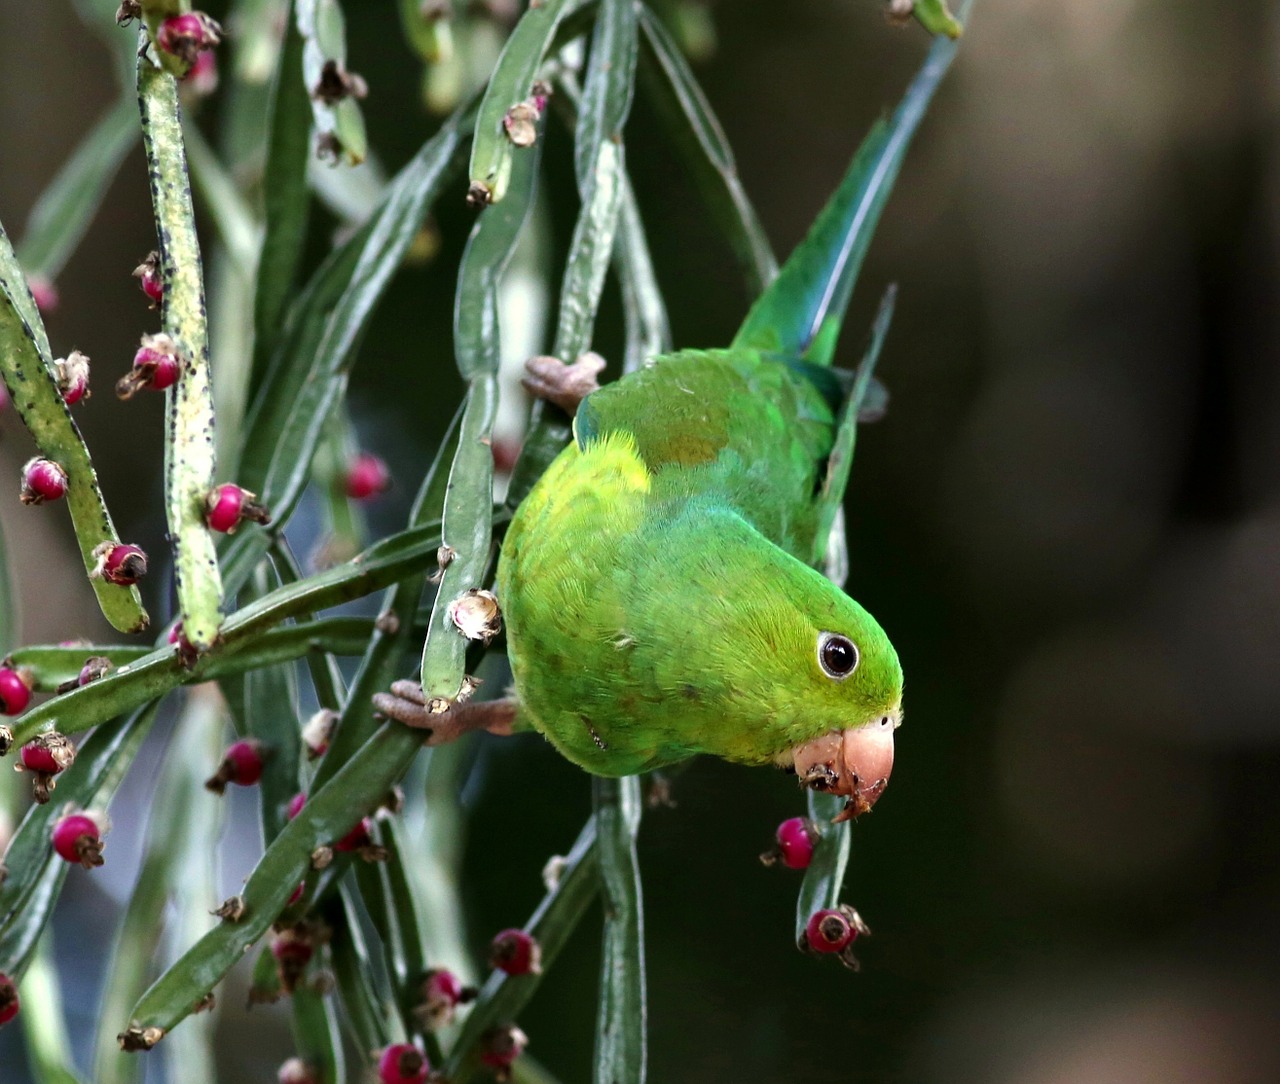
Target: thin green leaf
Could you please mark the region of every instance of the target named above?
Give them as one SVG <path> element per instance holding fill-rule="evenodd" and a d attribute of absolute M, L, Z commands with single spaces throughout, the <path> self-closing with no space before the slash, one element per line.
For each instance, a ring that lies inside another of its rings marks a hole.
<path fill-rule="evenodd" d="M 873 324 L 870 341 L 857 371 L 854 384 L 847 397 L 838 420 L 836 438 L 828 459 L 826 472 L 817 501 L 818 525 L 815 537 L 814 566 L 820 566 L 828 555 L 829 540 L 838 512 L 842 506 L 854 457 L 857 423 L 886 336 L 892 319 L 896 297 L 896 287 L 890 286 L 885 292 Z"/>
<path fill-rule="evenodd" d="M 215 482 L 214 421 L 202 272 L 182 136 L 176 79 L 141 55 L 138 64 L 138 93 L 153 205 L 157 223 L 164 291 L 162 321 L 165 333 L 174 340 L 181 362 L 178 379 L 166 395 L 168 410 L 165 482 L 166 513 L 174 560 L 176 590 L 186 638 L 199 651 L 207 650 L 216 640 L 221 622 L 222 589 L 214 540 L 204 520 L 204 503 Z"/>
<path fill-rule="evenodd" d="M 280 524 L 287 520 L 306 485 L 313 456 L 337 401 L 345 389 L 347 374 L 369 320 L 430 207 L 452 175 L 453 163 L 465 140 L 464 131 L 471 112 L 467 108 L 453 116 L 397 176 L 379 213 L 345 246 L 331 255 L 311 282 L 291 322 L 248 419 L 245 449 L 238 472 L 242 484 L 260 495 Z"/>
<path fill-rule="evenodd" d="M 217 650 L 200 657 L 187 668 L 175 648 L 165 645 L 91 683 L 48 701 L 20 717 L 12 728 L 16 743 L 23 744 L 49 725 L 66 734 L 79 733 L 176 688 L 301 658 L 311 651 L 358 655 L 366 649 L 374 628 L 367 618 L 329 618 L 270 629 L 228 624 L 227 633 Z M 425 564 L 440 542 L 436 532 L 414 565 Z M 271 596 L 289 596 L 291 587 L 272 592 Z M 386 585 L 376 581 L 370 591 Z"/>
<path fill-rule="evenodd" d="M 584 194 L 591 189 L 593 172 L 599 163 L 601 143 L 620 137 L 631 107 L 638 51 L 637 6 L 633 0 L 600 0 L 599 12 L 592 37 L 590 57 L 584 82 L 575 142 L 575 169 L 579 190 Z"/>
<path fill-rule="evenodd" d="M 370 701 L 374 693 L 385 690 L 400 673 L 403 658 L 413 637 L 411 630 L 416 608 L 424 586 L 424 576 L 402 577 L 386 594 L 381 610 L 393 619 L 383 623 L 371 639 L 359 669 L 352 683 L 339 723 L 312 783 L 313 790 L 327 784 L 337 771 L 371 736 L 376 726 Z M 442 512 L 450 474 L 447 468 L 456 453 L 461 413 L 454 418 L 416 496 L 409 520 L 412 525 L 428 523 Z M 419 746 L 419 737 L 405 727 L 400 736 L 390 738 L 401 743 L 401 751 L 406 760 L 411 759 Z"/>
<path fill-rule="evenodd" d="M 325 910 L 325 918 L 334 930 L 330 946 L 338 991 L 358 1049 L 368 1052 L 384 1047 L 392 1040 L 393 1030 L 389 1025 L 395 1015 L 393 1006 L 384 1001 L 375 988 L 370 971 L 371 953 L 365 941 L 360 921 L 360 912 L 353 890 L 344 884 L 337 900 L 333 900 Z"/>
<path fill-rule="evenodd" d="M 848 821 L 832 825 L 831 820 L 843 810 L 844 801 L 838 797 L 810 791 L 808 797 L 809 817 L 820 827 L 821 835 L 810 864 L 805 873 L 798 896 L 796 914 L 796 943 L 803 945 L 805 931 L 809 918 L 818 910 L 836 907 L 839 902 L 850 851 L 851 829 Z"/>
<path fill-rule="evenodd" d="M 11 840 L 3 858 L 9 874 L 0 887 L 0 971 L 13 976 L 21 973 L 48 920 L 69 866 L 54 854 L 50 842 L 52 826 L 67 804 L 74 803 L 85 808 L 107 806 L 155 717 L 153 706 L 106 724 L 81 745 L 75 763 L 61 776 L 53 801 L 30 808 Z"/>
<path fill-rule="evenodd" d="M 477 117 L 469 171 L 471 188 L 477 203 L 498 203 L 506 196 L 517 151 L 508 136 L 504 122 L 509 109 L 530 97 L 536 75 L 557 36 L 557 28 L 565 17 L 585 6 L 588 0 L 546 0 L 536 6 L 530 5 L 510 35 L 487 86 Z"/>
<path fill-rule="evenodd" d="M 450 604 L 466 590 L 479 588 L 491 556 L 493 496 L 492 430 L 498 407 L 498 376 L 501 354 L 497 288 L 534 201 L 539 159 L 539 142 L 519 158 L 512 175 L 510 199 L 482 210 L 469 238 L 459 272 L 454 311 L 454 344 L 459 372 L 470 385 L 444 499 L 442 535 L 453 555 L 444 568 L 423 648 L 421 682 L 427 698 L 446 703 L 454 701 L 463 688 L 467 642 L 449 616 Z"/>
<path fill-rule="evenodd" d="M 759 295 L 777 273 L 777 264 L 762 226 L 738 176 L 734 157 L 722 129 L 684 57 L 656 16 L 643 7 L 640 12 L 640 24 L 647 49 L 642 52 L 641 81 L 703 196 L 704 202 L 741 263 L 751 296 Z"/>
<path fill-rule="evenodd" d="M 305 88 L 311 100 L 312 114 L 318 137 L 318 147 L 337 162 L 355 165 L 363 161 L 368 152 L 365 124 L 353 89 L 339 95 L 332 90 L 336 80 L 348 75 L 346 64 L 347 52 L 344 18 L 338 0 L 296 0 L 295 12 L 297 30 L 303 41 L 302 74 Z"/>
<path fill-rule="evenodd" d="M 587 822 L 565 859 L 556 884 L 545 896 L 524 928 L 540 945 L 543 970 L 548 971 L 600 889 L 596 823 L 593 816 Z M 498 1023 L 515 1019 L 537 990 L 541 977 L 530 973 L 513 979 L 501 970 L 493 970 L 464 1022 L 444 1066 L 444 1075 L 454 1084 L 465 1084 L 479 1071 L 478 1044 L 485 1032 Z"/>
<path fill-rule="evenodd" d="M 570 363 L 590 348 L 596 312 L 612 252 L 619 219 L 624 173 L 624 153 L 622 144 L 611 139 L 601 143 L 591 184 L 583 194 L 584 203 L 575 226 L 561 289 L 561 299 L 553 355 Z M 529 430 L 508 490 L 507 504 L 514 508 L 570 439 L 571 427 L 565 412 L 540 402 L 534 407 Z"/>
<path fill-rule="evenodd" d="M 250 670 L 245 676 L 242 689 L 242 707 L 245 729 L 250 737 L 259 741 L 267 752 L 259 787 L 260 813 L 264 842 L 273 839 L 284 825 L 286 806 L 300 788 L 301 726 L 297 677 L 293 662 Z M 268 569 L 259 570 L 259 587 L 263 595 L 268 584 Z M 370 635 L 372 627 L 365 627 Z"/>
<path fill-rule="evenodd" d="M 912 13 L 920 24 L 931 33 L 944 35 L 953 39 L 959 38 L 963 31 L 963 26 L 951 13 L 945 0 L 913 0 Z M 967 17 L 967 4 L 962 13 Z"/>
<path fill-rule="evenodd" d="M 52 281 L 59 275 L 86 232 L 123 160 L 135 144 L 139 135 L 136 103 L 130 98 L 123 98 L 99 119 L 42 194 L 29 215 L 18 252 L 19 260 L 27 272 Z"/>
<path fill-rule="evenodd" d="M 93 550 L 103 543 L 118 543 L 118 538 L 97 483 L 93 464 L 54 375 L 46 332 L 6 234 L 0 226 L 0 372 L 15 410 L 31 433 L 42 456 L 59 464 L 68 474 L 67 504 L 86 571 L 92 573 L 98 561 Z M 112 585 L 98 577 L 90 577 L 101 609 L 108 621 L 119 631 L 136 632 L 145 629 L 149 621 L 137 588 Z"/>
<path fill-rule="evenodd" d="M 647 1022 L 643 906 L 636 843 L 643 803 L 639 777 L 632 776 L 621 779 L 594 778 L 593 783 L 594 815 L 597 828 L 599 870 L 604 896 L 605 917 L 594 1069 L 595 1084 L 643 1084 L 647 1065 Z"/>
<path fill-rule="evenodd" d="M 670 326 L 666 308 L 655 274 L 644 227 L 629 179 L 625 175 L 614 252 L 614 269 L 620 283 L 624 310 L 625 340 L 623 372 L 637 371 L 648 359 L 670 351 L 672 345 Z"/>
<path fill-rule="evenodd" d="M 302 42 L 293 19 L 288 20 L 275 72 L 270 107 L 270 129 L 263 186 L 265 229 L 258 268 L 254 305 L 254 359 L 249 394 L 254 396 L 263 381 L 271 354 L 278 340 L 288 298 L 292 294 L 306 234 L 310 199 L 307 184 L 310 103 L 302 75 Z"/>
<path fill-rule="evenodd" d="M 119 1049 L 117 1022 L 146 987 L 152 977 L 165 929 L 165 916 L 177 880 L 209 866 L 213 854 L 190 850 L 189 844 L 217 829 L 221 819 L 221 804 L 201 786 L 211 766 L 210 733 L 217 737 L 217 700 L 204 693 L 191 696 L 174 730 L 156 788 L 148 819 L 142 863 L 113 946 L 98 1016 L 99 1026 L 95 1044 L 94 1080 L 99 1084 L 131 1084 L 142 1079 L 146 1067 Z M 216 902 L 211 893 L 196 903 L 206 926 L 209 911 Z M 194 1082 L 194 1072 L 184 1072 L 182 1080 Z"/>
<path fill-rule="evenodd" d="M 292 1020 L 292 1031 L 298 1056 L 315 1069 L 319 1081 L 341 1081 L 346 1079 L 344 1053 L 333 998 L 323 994 L 310 985 L 300 984 L 291 994 Z M 170 1040 L 178 1039 L 187 1029 L 180 1029 Z"/>
<path fill-rule="evenodd" d="M 67 1029 L 60 984 L 51 949 L 50 936 L 42 938 L 27 968 L 21 991 L 23 1006 L 21 1020 L 34 1084 L 82 1084 L 69 1058 L 71 1042 Z"/>
<path fill-rule="evenodd" d="M 152 985 L 133 1010 L 130 1028 L 169 1030 L 188 1015 L 196 1000 L 214 986 L 266 931 L 282 910 L 298 883 L 308 877 L 311 855 L 317 847 L 343 837 L 354 821 L 374 808 L 409 767 L 400 742 L 391 740 L 406 733 L 399 724 L 387 723 L 334 775 L 329 784 L 313 791 L 297 816 L 286 824 L 247 879 L 241 894 L 246 910 L 238 922 L 224 921 L 206 934 Z"/>
<path fill-rule="evenodd" d="M 817 364 L 830 364 L 841 323 L 864 259 L 912 139 L 934 95 L 957 52 L 958 42 L 947 38 L 937 38 L 892 117 L 875 124 L 859 148 L 837 190 L 775 280 L 755 302 L 731 345 L 797 354 Z"/>

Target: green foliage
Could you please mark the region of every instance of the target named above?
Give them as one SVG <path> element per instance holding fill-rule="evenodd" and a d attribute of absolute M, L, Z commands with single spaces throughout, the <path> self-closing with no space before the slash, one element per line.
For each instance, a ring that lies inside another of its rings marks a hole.
<path fill-rule="evenodd" d="M 341 93 L 317 94 L 322 78 L 347 74 L 343 14 L 337 0 L 300 0 L 290 5 L 248 0 L 232 7 L 246 51 L 232 79 L 275 57 L 260 189 L 206 143 L 179 107 L 180 85 L 153 45 L 137 55 L 140 120 L 129 95 L 105 114 L 38 203 L 16 254 L 0 230 L 0 365 L 9 394 L 41 452 L 68 470 L 71 521 L 89 570 L 95 546 L 116 539 L 88 451 L 60 394 L 47 335 L 23 273 L 53 277 L 72 255 L 124 155 L 141 132 L 146 148 L 165 289 L 161 325 L 180 347 L 183 374 L 167 395 L 165 511 L 182 628 L 189 645 L 16 646 L 4 550 L 0 546 L 0 644 L 49 698 L 13 722 L 18 745 L 47 730 L 85 737 L 51 804 L 31 807 L 9 844 L 0 891 L 0 972 L 21 978 L 34 1064 L 45 1081 L 77 1079 L 45 1036 L 61 1036 L 59 993 L 44 940 L 68 867 L 49 850 L 50 827 L 68 803 L 105 808 L 164 704 L 181 705 L 155 793 L 142 873 L 120 930 L 104 1003 L 94 1079 L 141 1079 L 135 1051 L 165 1038 L 184 1079 L 213 1079 L 210 1014 L 183 1024 L 246 954 L 272 982 L 275 962 L 262 946 L 270 931 L 326 928 L 314 962 L 292 994 L 296 1049 L 330 1080 L 343 1079 L 345 1059 L 392 1041 L 416 1038 L 453 1084 L 475 1077 L 486 1032 L 516 1017 L 540 979 L 491 971 L 459 1025 L 432 1032 L 420 1010 L 423 972 L 446 963 L 473 977 L 477 963 L 432 955 L 458 953 L 458 758 L 449 750 L 423 750 L 420 733 L 374 717 L 370 698 L 402 673 L 421 643 L 425 694 L 445 706 L 465 696 L 483 653 L 455 632 L 446 611 L 453 598 L 492 581 L 494 547 L 514 507 L 570 436 L 565 416 L 537 407 L 504 504 L 494 506 L 491 440 L 498 404 L 503 276 L 534 206 L 543 154 L 568 154 L 535 103 L 534 79 L 547 79 L 574 140 L 572 155 L 580 205 L 564 265 L 552 352 L 568 362 L 588 350 L 609 270 L 622 288 L 626 368 L 670 347 L 670 330 L 626 164 L 624 130 L 638 77 L 755 292 L 774 279 L 776 264 L 722 131 L 677 42 L 654 9 L 626 0 L 544 0 L 518 20 L 477 103 L 462 103 L 382 190 L 372 215 L 310 266 L 308 161 L 317 148 L 350 165 L 368 153 L 357 78 Z M 458 271 L 453 348 L 466 399 L 404 525 L 349 560 L 304 576 L 287 546 L 289 526 L 334 431 L 345 432 L 347 380 L 374 312 L 440 199 L 462 200 L 459 178 L 469 150 L 472 199 L 482 204 Z M 639 779 L 596 781 L 593 812 L 527 924 L 547 970 L 598 894 L 606 903 L 595 1080 L 643 1081 L 647 1054 L 643 913 L 636 845 L 642 803 Z M 214 921 L 210 859 L 220 824 L 217 802 L 198 789 L 230 727 L 272 749 L 260 793 L 264 850 L 236 902 Z M 955 47 L 941 39 L 905 104 L 862 150 L 866 207 L 844 289 L 848 289 L 922 109 Z M 227 259 L 243 273 L 254 336 L 248 356 L 210 373 L 203 268 Z M 248 524 L 219 544 L 205 524 L 204 498 L 219 477 L 233 477 L 271 508 L 270 525 Z M 848 824 L 826 833 L 799 896 L 799 919 L 838 900 L 849 848 Z M 423 22 L 421 5 L 400 5 L 409 44 L 429 65 L 455 62 L 453 20 Z M 888 306 L 877 324 L 832 468 L 832 525 L 852 454 L 852 426 L 888 323 Z M 147 626 L 138 590 L 92 579 L 104 615 L 124 633 Z M 300 744 L 304 693 L 339 714 L 327 752 L 313 764 Z M 364 815 L 385 858 L 376 866 L 330 849 Z M 262 97 L 235 88 L 221 118 L 228 131 L 247 132 Z M 218 236 L 200 251 L 187 164 Z M 383 590 L 378 621 L 326 611 Z M 88 654 L 111 661 L 105 677 L 68 691 Z M 394 787 L 409 780 L 409 821 L 381 811 Z M 921 4 L 918 14 L 949 34 L 944 4 Z M 145 4 L 147 36 L 176 5 Z M 214 392 L 248 409 L 213 418 Z M 567 46 L 588 43 L 582 84 Z M 179 950 L 159 966 L 162 923 Z M 283 807 L 301 789 L 308 801 L 291 821 Z M 322 965 L 336 978 L 336 998 L 317 985 Z M 815 798 L 813 816 L 828 819 L 839 807 Z M 359 659 L 348 684 L 337 657 Z M 516 1079 L 545 1076 L 516 1062 Z M 131 55 L 131 31 L 115 31 Z"/>

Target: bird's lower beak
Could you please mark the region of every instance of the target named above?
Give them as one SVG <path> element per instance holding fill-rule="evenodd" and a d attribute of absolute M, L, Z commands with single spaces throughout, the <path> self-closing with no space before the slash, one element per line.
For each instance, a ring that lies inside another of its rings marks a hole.
<path fill-rule="evenodd" d="M 845 808 L 834 820 L 838 822 L 854 818 L 870 810 L 887 785 L 894 759 L 894 732 L 897 722 L 896 716 L 885 715 L 874 722 L 837 732 L 831 732 L 793 748 L 792 754 L 795 770 L 802 784 L 823 792 L 848 798 Z"/>

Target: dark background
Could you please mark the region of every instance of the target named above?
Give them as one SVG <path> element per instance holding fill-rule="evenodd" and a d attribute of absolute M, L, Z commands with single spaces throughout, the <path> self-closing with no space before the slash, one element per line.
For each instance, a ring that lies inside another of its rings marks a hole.
<path fill-rule="evenodd" d="M 881 364 L 894 399 L 887 420 L 861 434 L 848 507 L 853 563 L 849 587 L 895 639 L 908 677 L 894 786 L 856 830 L 846 894 L 874 929 L 857 976 L 791 948 L 795 877 L 755 861 L 778 821 L 803 809 L 792 783 L 768 771 L 699 762 L 676 783 L 677 809 L 653 812 L 643 828 L 653 1081 L 1243 1082 L 1280 1080 L 1277 1024 L 1280 642 L 1280 413 L 1277 409 L 1277 227 L 1280 222 L 1280 16 L 1266 0 L 1210 5 L 1187 0 L 980 0 L 959 60 L 912 150 L 863 274 L 842 356 L 853 359 L 881 288 L 900 283 L 898 313 Z M 781 255 L 800 238 L 873 118 L 896 100 L 928 43 L 919 27 L 891 30 L 867 0 L 736 0 L 715 7 L 719 49 L 698 71 L 737 152 L 741 175 Z M 444 246 L 434 265 L 404 272 L 381 308 L 352 379 L 357 424 L 405 482 L 373 518 L 376 529 L 393 529 L 460 391 L 448 340 L 453 274 L 469 218 L 459 189 L 438 214 Z M 61 5 L 4 5 L 0 13 L 0 219 L 15 236 L 38 193 L 114 93 L 106 52 Z M 589 781 L 534 738 L 487 748 L 476 788 L 464 887 L 477 954 L 493 929 L 522 922 L 542 892 L 538 873 L 549 854 L 566 850 L 589 808 Z M 628 155 L 679 347 L 726 344 L 751 299 L 643 101 L 628 127 Z M 48 322 L 56 353 L 79 345 L 111 374 L 127 365 L 143 313 L 128 271 L 152 243 L 142 158 L 135 152 L 60 285 L 63 304 Z M 103 378 L 81 417 L 122 532 L 159 552 L 160 402 L 133 403 L 126 423 Z M 64 522 L 5 502 L 0 512 L 25 596 L 24 642 L 100 634 Z M 412 108 L 416 77 L 389 4 L 348 4 L 353 68 L 367 76 L 373 147 L 392 170 L 417 148 L 433 122 Z M 590 917 L 521 1020 L 539 1060 L 566 1082 L 588 1079 L 594 1025 L 598 920 Z M 279 1018 L 224 1016 L 227 1081 L 271 1080 L 288 1043 L 278 1034 L 248 1052 L 242 1038 Z M 576 210 L 565 132 L 551 129 L 546 207 L 558 262 Z M 0 441 L 0 477 L 16 477 L 28 445 L 10 420 Z M 613 358 L 621 339 L 611 294 L 596 341 Z M 92 1024 L 91 989 L 77 990 L 75 970 L 65 975 L 73 1008 Z M 69 907 L 92 905 L 99 889 L 74 876 Z"/>

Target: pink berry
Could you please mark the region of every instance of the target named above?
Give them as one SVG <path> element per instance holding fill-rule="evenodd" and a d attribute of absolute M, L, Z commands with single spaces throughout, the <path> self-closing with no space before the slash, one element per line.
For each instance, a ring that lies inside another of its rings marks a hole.
<path fill-rule="evenodd" d="M 227 784 L 232 783 L 242 786 L 252 786 L 260 780 L 263 770 L 266 751 L 262 743 L 254 739 L 240 739 L 228 747 L 216 772 L 205 784 L 206 788 L 215 793 L 222 794 Z"/>
<path fill-rule="evenodd" d="M 491 1029 L 482 1036 L 480 1059 L 482 1063 L 496 1070 L 501 1074 L 500 1079 L 506 1079 L 506 1074 L 510 1067 L 528 1044 L 528 1039 L 524 1032 L 514 1025 L 508 1024 Z"/>
<path fill-rule="evenodd" d="M 541 972 L 541 952 L 539 944 L 532 936 L 519 929 L 506 929 L 496 935 L 491 944 L 490 951 L 490 965 L 514 976 Z"/>
<path fill-rule="evenodd" d="M 61 499 L 67 493 L 68 477 L 66 471 L 58 464 L 52 460 L 36 457 L 26 463 L 23 469 L 20 499 L 23 504 L 36 505 L 49 501 Z"/>
<path fill-rule="evenodd" d="M 102 829 L 94 817 L 86 813 L 72 813 L 63 816 L 55 824 L 52 831 L 52 841 L 55 852 L 67 862 L 79 864 L 88 869 L 103 865 L 102 850 Z"/>
<path fill-rule="evenodd" d="M 421 987 L 422 1002 L 414 1008 L 414 1015 L 419 1018 L 428 1030 L 434 1030 L 448 1025 L 453 1021 L 457 1005 L 473 1000 L 478 994 L 474 987 L 464 986 L 459 978 L 449 969 L 434 969 L 425 973 Z"/>
<path fill-rule="evenodd" d="M 357 500 L 367 500 L 387 490 L 391 483 L 390 474 L 386 464 L 380 457 L 368 452 L 361 452 L 348 466 L 344 481 L 345 491 L 348 497 Z"/>
<path fill-rule="evenodd" d="M 43 276 L 33 275 L 28 278 L 28 284 L 33 298 L 39 311 L 43 315 L 49 315 L 56 311 L 60 302 L 59 292 L 51 281 Z"/>
<path fill-rule="evenodd" d="M 57 359 L 54 364 L 58 375 L 59 388 L 66 404 L 72 405 L 84 398 L 89 397 L 90 360 L 88 356 L 75 349 L 64 359 Z"/>
<path fill-rule="evenodd" d="M 811 916 L 806 926 L 805 935 L 809 949 L 819 953 L 838 953 L 848 947 L 857 936 L 857 932 L 849 920 L 841 911 L 834 909 L 824 909 L 816 912 Z"/>
<path fill-rule="evenodd" d="M 111 664 L 109 659 L 100 655 L 87 658 L 76 680 L 77 686 L 83 686 L 100 679 L 110 672 Z"/>
<path fill-rule="evenodd" d="M 378 1079 L 381 1084 L 422 1084 L 426 1081 L 428 1072 L 428 1063 L 422 1052 L 415 1046 L 409 1043 L 397 1043 L 386 1047 L 382 1052 L 378 1062 Z"/>
<path fill-rule="evenodd" d="M 224 533 L 233 533 L 242 522 L 247 519 L 264 525 L 270 523 L 271 515 L 264 505 L 256 503 L 255 494 L 229 483 L 217 487 L 207 496 L 205 504 L 207 525 L 213 530 Z"/>
<path fill-rule="evenodd" d="M 370 827 L 370 822 L 368 818 L 364 818 L 355 825 L 343 838 L 333 845 L 335 851 L 342 852 L 349 852 L 358 850 L 371 844 Z"/>
<path fill-rule="evenodd" d="M 301 1058 L 295 1056 L 288 1059 L 280 1066 L 277 1076 L 277 1084 L 319 1084 L 319 1080 L 311 1065 Z"/>
<path fill-rule="evenodd" d="M 139 283 L 143 292 L 152 303 L 153 308 L 159 305 L 163 299 L 164 293 L 160 256 L 158 252 L 152 251 L 134 270 L 131 274 L 139 279 Z"/>
<path fill-rule="evenodd" d="M 26 709 L 31 700 L 31 683 L 23 672 L 8 666 L 0 666 L 0 714 L 17 715 Z"/>
<path fill-rule="evenodd" d="M 208 96 L 216 90 L 219 79 L 216 56 L 213 51 L 203 51 L 197 57 L 193 65 L 184 77 L 184 90 L 199 97 Z"/>
<path fill-rule="evenodd" d="M 805 869 L 810 865 L 815 849 L 816 832 L 813 823 L 805 818 L 795 817 L 781 823 L 776 832 L 777 845 L 784 865 L 792 869 Z"/>
<path fill-rule="evenodd" d="M 281 985 L 286 992 L 292 993 L 305 971 L 314 953 L 314 945 L 310 934 L 305 927 L 287 927 L 277 932 L 271 946 L 272 953 L 277 963 L 277 970 Z"/>
<path fill-rule="evenodd" d="M 294 795 L 287 806 L 286 815 L 287 820 L 291 820 L 295 818 L 302 809 L 306 801 L 306 797 L 305 793 L 299 793 Z"/>
<path fill-rule="evenodd" d="M 162 390 L 172 386 L 178 378 L 181 367 L 176 345 L 170 337 L 164 334 L 142 336 L 141 347 L 135 353 L 132 370 L 116 383 L 117 397 L 128 400 L 140 389 Z"/>
<path fill-rule="evenodd" d="M 221 40 L 221 28 L 217 22 L 201 12 L 191 12 L 168 17 L 162 22 L 155 39 L 157 46 L 163 51 L 177 57 L 188 65 L 194 64 L 200 52 L 215 47 Z"/>
<path fill-rule="evenodd" d="M 93 554 L 97 562 L 91 575 L 114 585 L 129 586 L 138 582 L 147 572 L 147 558 L 145 552 L 139 547 L 134 545 L 110 542 L 103 542 L 93 550 Z"/>
<path fill-rule="evenodd" d="M 15 981 L 5 974 L 0 972 L 0 1026 L 6 1024 L 16 1016 L 20 1008 L 20 1002 Z"/>
<path fill-rule="evenodd" d="M 60 774 L 74 762 L 76 751 L 75 745 L 65 736 L 55 731 L 48 731 L 38 736 L 22 747 L 19 759 L 24 770 L 50 775 Z"/>
<path fill-rule="evenodd" d="M 306 885 L 304 880 L 295 889 L 287 901 L 286 906 L 291 906 L 299 901 L 302 898 Z"/>

